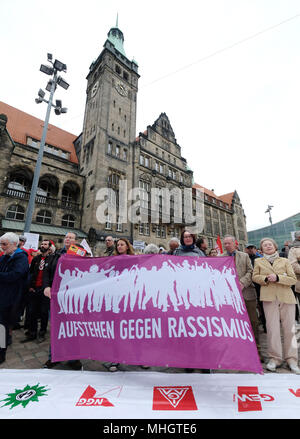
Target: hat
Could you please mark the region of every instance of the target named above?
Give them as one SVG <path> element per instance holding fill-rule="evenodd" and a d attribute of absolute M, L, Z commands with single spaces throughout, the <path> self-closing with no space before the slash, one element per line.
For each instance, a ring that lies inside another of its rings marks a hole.
<path fill-rule="evenodd" d="M 246 245 L 246 248 L 253 247 L 257 247 L 253 244 L 249 243 Z"/>
<path fill-rule="evenodd" d="M 19 237 L 19 241 L 20 240 L 24 242 L 28 241 L 27 240 L 27 239 L 24 235 L 20 235 Z"/>

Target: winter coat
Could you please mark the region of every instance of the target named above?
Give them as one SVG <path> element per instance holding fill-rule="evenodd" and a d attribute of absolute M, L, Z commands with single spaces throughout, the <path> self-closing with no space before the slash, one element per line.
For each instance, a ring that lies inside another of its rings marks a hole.
<path fill-rule="evenodd" d="M 202 253 L 198 247 L 196 246 L 195 245 L 193 249 L 186 249 L 181 245 L 174 251 L 173 255 L 176 256 L 194 256 L 202 257 Z"/>
<path fill-rule="evenodd" d="M 25 287 L 28 282 L 29 272 L 28 256 L 22 249 L 17 248 L 12 256 L 4 255 L 0 257 L 0 307 L 9 307 L 15 304 L 20 298 L 23 291 Z"/>
<path fill-rule="evenodd" d="M 253 268 L 249 257 L 246 253 L 236 250 L 234 258 L 237 272 L 240 283 L 243 285 L 242 293 L 245 300 L 256 300 L 256 291 L 252 279 Z M 227 251 L 220 256 L 228 256 Z"/>
<path fill-rule="evenodd" d="M 275 301 L 277 297 L 280 303 L 292 304 L 296 304 L 295 296 L 291 288 L 291 286 L 296 284 L 296 276 L 288 259 L 280 257 L 276 258 L 272 264 L 264 257 L 255 260 L 253 275 L 253 281 L 261 285 L 260 300 L 263 301 Z M 276 274 L 278 278 L 278 282 L 266 282 L 266 277 L 270 274 Z"/>

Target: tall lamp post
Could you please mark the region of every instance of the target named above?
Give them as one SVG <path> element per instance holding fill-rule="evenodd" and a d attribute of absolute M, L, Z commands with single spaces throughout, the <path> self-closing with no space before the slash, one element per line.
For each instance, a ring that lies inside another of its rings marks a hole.
<path fill-rule="evenodd" d="M 40 173 L 46 138 L 51 109 L 51 107 L 54 107 L 55 114 L 59 115 L 67 112 L 67 108 L 62 108 L 62 100 L 56 100 L 55 106 L 53 103 L 53 98 L 57 85 L 60 85 L 63 89 L 68 89 L 69 85 L 59 74 L 60 71 L 67 72 L 67 66 L 58 60 L 52 61 L 52 54 L 48 53 L 47 56 L 47 60 L 53 66 L 43 65 L 40 66 L 40 71 L 52 77 L 48 82 L 46 89 L 50 93 L 49 100 L 44 99 L 45 93 L 41 88 L 38 93 L 38 98 L 34 99 L 37 104 L 44 102 L 48 104 L 39 151 L 36 164 L 33 181 L 31 189 L 29 201 L 27 209 L 24 230 L 24 232 L 30 232 L 35 201 L 38 185 Z"/>
<path fill-rule="evenodd" d="M 271 210 L 274 206 L 268 205 L 268 208 L 265 212 L 265 213 L 269 213 L 269 220 L 272 227 L 272 223 Z"/>

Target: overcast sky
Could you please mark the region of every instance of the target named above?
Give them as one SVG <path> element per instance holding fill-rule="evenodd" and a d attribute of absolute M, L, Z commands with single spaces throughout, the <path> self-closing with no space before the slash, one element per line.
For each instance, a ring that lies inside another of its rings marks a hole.
<path fill-rule="evenodd" d="M 67 91 L 57 88 L 55 99 L 61 98 L 68 111 L 66 115 L 56 116 L 53 111 L 49 122 L 79 136 L 82 129 L 85 101 L 86 79 L 90 64 L 100 55 L 110 27 L 114 27 L 119 13 L 119 26 L 125 37 L 124 47 L 127 57 L 137 61 L 140 73 L 137 114 L 137 135 L 156 120 L 163 111 L 167 114 L 188 165 L 194 172 L 194 180 L 219 195 L 238 190 L 247 219 L 247 229 L 251 230 L 269 225 L 267 206 L 273 204 L 272 215 L 274 223 L 299 212 L 300 90 L 300 63 L 299 52 L 300 30 L 300 0 L 154 0 L 150 1 L 138 0 L 52 0 L 48 2 L 37 0 L 1 0 L 1 39 L 0 100 L 44 120 L 46 112 L 46 104 L 35 104 L 38 88 L 45 88 L 48 77 L 39 71 L 40 63 L 47 63 L 47 52 L 67 64 L 68 71 L 63 77 L 71 84 Z"/>

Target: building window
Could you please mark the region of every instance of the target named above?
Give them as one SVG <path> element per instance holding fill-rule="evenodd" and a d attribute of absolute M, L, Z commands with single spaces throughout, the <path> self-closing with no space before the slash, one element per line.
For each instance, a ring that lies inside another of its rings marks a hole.
<path fill-rule="evenodd" d="M 110 231 L 111 227 L 111 219 L 110 215 L 107 215 L 106 219 L 105 228 L 105 229 L 109 229 Z"/>
<path fill-rule="evenodd" d="M 6 214 L 6 219 L 18 220 L 20 221 L 24 220 L 25 215 L 25 211 L 23 207 L 19 205 L 12 205 L 8 207 Z"/>
<path fill-rule="evenodd" d="M 67 214 L 68 215 L 64 215 L 62 219 L 62 226 L 67 227 L 74 228 L 75 226 L 75 217 L 73 215 Z"/>
<path fill-rule="evenodd" d="M 36 222 L 46 224 L 51 224 L 52 217 L 51 212 L 50 212 L 46 210 L 42 210 L 38 212 L 36 218 Z"/>
<path fill-rule="evenodd" d="M 211 250 L 213 247 L 213 239 L 211 238 L 207 238 L 208 244 L 208 246 Z"/>
<path fill-rule="evenodd" d="M 107 152 L 110 156 L 112 153 L 112 146 L 113 148 L 112 142 L 108 142 L 107 151 Z"/>
<path fill-rule="evenodd" d="M 116 147 L 116 151 L 115 156 L 118 158 L 120 158 L 120 147 L 118 144 Z"/>
<path fill-rule="evenodd" d="M 142 180 L 140 180 L 139 183 L 139 189 L 140 205 L 142 209 L 148 209 L 149 207 L 149 203 L 151 199 L 150 190 L 150 185 L 149 183 Z"/>
<path fill-rule="evenodd" d="M 122 232 L 123 229 L 121 219 L 118 215 L 117 221 L 116 228 L 117 233 L 118 232 Z"/>
<path fill-rule="evenodd" d="M 128 158 L 127 149 L 124 149 L 123 152 L 123 160 L 126 161 L 127 161 Z"/>

